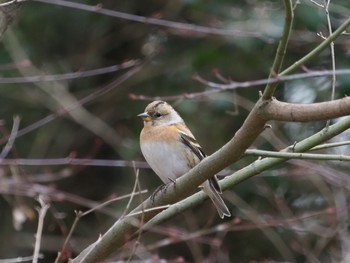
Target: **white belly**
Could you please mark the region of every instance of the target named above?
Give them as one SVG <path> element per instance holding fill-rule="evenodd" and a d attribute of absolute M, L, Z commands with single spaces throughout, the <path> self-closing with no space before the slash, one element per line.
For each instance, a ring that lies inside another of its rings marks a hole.
<path fill-rule="evenodd" d="M 186 158 L 187 150 L 181 142 L 178 143 L 181 145 L 168 145 L 162 142 L 156 143 L 158 142 L 151 143 L 147 142 L 142 144 L 141 150 L 147 162 L 154 171 L 160 178 L 164 183 L 168 183 L 175 180 L 190 170 L 191 168 L 188 163 Z"/>

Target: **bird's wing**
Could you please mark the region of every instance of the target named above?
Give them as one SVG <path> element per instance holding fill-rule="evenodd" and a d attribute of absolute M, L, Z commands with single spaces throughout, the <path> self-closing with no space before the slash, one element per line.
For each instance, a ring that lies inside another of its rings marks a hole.
<path fill-rule="evenodd" d="M 182 131 L 180 131 L 180 134 L 182 143 L 183 143 L 192 150 L 192 151 L 198 158 L 200 160 L 204 159 L 206 156 L 201 147 L 193 136 L 187 134 Z"/>
<path fill-rule="evenodd" d="M 180 131 L 181 140 L 185 145 L 191 149 L 191 150 L 199 159 L 200 160 L 204 159 L 206 156 L 201 147 L 196 140 L 192 135 L 193 134 L 188 134 L 182 131 Z M 220 185 L 218 184 L 218 180 L 215 175 L 214 176 L 208 179 L 211 187 L 213 187 L 217 192 L 222 193 L 222 191 Z"/>

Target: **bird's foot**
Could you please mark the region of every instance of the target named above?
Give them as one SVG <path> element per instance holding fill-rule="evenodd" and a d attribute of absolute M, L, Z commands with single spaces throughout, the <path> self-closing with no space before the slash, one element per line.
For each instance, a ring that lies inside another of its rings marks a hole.
<path fill-rule="evenodd" d="M 156 189 L 152 194 L 150 198 L 151 198 L 152 204 L 154 204 L 155 197 L 159 194 L 160 191 L 162 193 L 160 194 L 166 193 L 167 190 L 169 186 L 174 185 L 175 188 L 176 184 L 176 180 L 170 179 L 169 177 L 169 179 L 171 182 L 164 184 L 161 185 L 157 188 Z"/>

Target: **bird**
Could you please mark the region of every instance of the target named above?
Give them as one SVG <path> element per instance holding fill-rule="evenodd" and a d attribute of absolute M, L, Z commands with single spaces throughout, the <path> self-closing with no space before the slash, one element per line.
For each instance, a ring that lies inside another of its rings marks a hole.
<path fill-rule="evenodd" d="M 164 101 L 157 100 L 152 102 L 145 108 L 144 112 L 138 115 L 143 119 L 144 126 L 140 134 L 140 146 L 142 154 L 149 165 L 153 170 L 165 184 L 176 182 L 176 179 L 182 176 L 204 159 L 206 156 L 201 147 L 183 120 L 173 107 Z M 222 193 L 216 174 L 201 185 L 202 190 L 209 196 L 217 210 L 220 218 L 229 217 L 232 215 L 220 195 Z"/>

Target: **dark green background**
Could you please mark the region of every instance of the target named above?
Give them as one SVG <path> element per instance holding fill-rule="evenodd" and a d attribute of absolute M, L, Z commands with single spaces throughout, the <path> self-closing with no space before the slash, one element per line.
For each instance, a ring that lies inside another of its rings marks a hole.
<path fill-rule="evenodd" d="M 204 91 L 209 88 L 191 78 L 197 73 L 208 81 L 221 82 L 212 72 L 217 71 L 228 80 L 243 81 L 267 78 L 272 64 L 284 21 L 283 1 L 217 1 L 175 0 L 171 1 L 127 1 L 83 2 L 92 5 L 101 4 L 105 8 L 142 16 L 160 18 L 173 21 L 240 31 L 241 34 L 223 35 L 198 33 L 139 23 L 74 9 L 37 2 L 24 2 L 14 22 L 10 27 L 32 64 L 48 75 L 100 68 L 121 63 L 133 59 L 145 59 L 144 48 L 150 46 L 158 50 L 134 76 L 103 96 L 96 98 L 83 107 L 112 127 L 120 139 L 116 139 L 114 149 L 99 137 L 67 116 L 56 116 L 53 121 L 17 139 L 8 158 L 61 158 L 73 153 L 79 158 L 143 161 L 137 140 L 143 123 L 135 116 L 143 111 L 148 101 L 130 99 L 130 93 L 152 97 L 177 95 Z M 304 162 L 295 161 L 275 168 L 243 183 L 223 195 L 233 215 L 228 233 L 221 232 L 148 250 L 148 246 L 169 236 L 154 231 L 144 234 L 140 241 L 149 253 L 135 255 L 134 259 L 144 260 L 152 256 L 170 260 L 182 258 L 186 262 L 257 262 L 265 260 L 307 262 L 312 258 L 325 262 L 341 260 L 340 232 L 327 236 L 322 235 L 340 222 L 334 213 L 327 216 L 325 209 L 334 207 L 335 195 L 342 189 L 326 180 L 326 171 L 341 177 L 348 169 L 348 164 L 332 162 Z M 210 154 L 227 142 L 240 127 L 263 87 L 259 86 L 223 92 L 191 99 L 184 98 L 170 102 L 182 116 L 206 152 Z M 29 189 L 40 184 L 57 198 L 58 190 L 64 196 L 72 195 L 102 202 L 115 195 L 120 196 L 131 192 L 136 177 L 133 168 L 74 166 L 16 166 L 19 180 L 28 184 Z M 32 255 L 37 221 L 35 208 L 39 204 L 26 194 L 4 194 L 0 199 L 0 259 Z M 24 128 L 52 113 L 52 98 L 37 87 L 36 83 L 0 84 L 0 118 L 5 122 L 1 129 L 3 138 L 11 129 L 13 115 L 21 115 L 20 127 Z M 295 18 L 283 68 L 287 67 L 316 47 L 322 40 L 316 33 L 328 35 L 325 11 L 306 0 L 295 7 Z M 65 198 L 60 202 L 55 198 L 46 217 L 41 251 L 46 257 L 40 262 L 53 262 L 74 219 L 74 210 L 87 211 L 87 207 Z M 106 211 L 99 211 L 82 218 L 73 234 L 70 252 L 73 256 L 107 229 L 123 211 L 127 202 L 123 200 L 109 206 L 115 217 L 108 215 Z M 331 92 L 331 82 L 329 77 L 314 79 L 303 79 L 280 84 L 275 96 L 282 101 L 306 103 L 329 100 Z M 291 124 L 274 122 L 271 129 L 258 138 L 254 146 L 260 149 L 279 150 L 320 130 L 326 123 Z M 209 201 L 161 225 L 171 237 L 171 231 L 182 231 L 180 237 L 222 223 Z M 126 72 L 125 70 L 115 73 L 60 82 L 79 100 L 102 88 Z M 0 42 L 0 73 L 2 77 L 21 76 L 8 50 Z M 333 29 L 337 28 L 350 12 L 348 0 L 330 2 L 330 13 Z M 339 37 L 335 44 L 337 68 L 349 68 L 349 35 Z M 162 183 L 151 170 L 140 169 L 140 185 L 151 192 Z M 327 49 L 305 66 L 310 70 L 331 69 L 330 49 Z M 20 230 L 14 230 L 12 213 L 16 208 L 36 216 L 24 222 Z M 348 76 L 337 77 L 336 99 L 350 94 Z M 67 178 L 45 182 L 36 181 L 36 177 L 44 174 L 54 176 L 68 168 L 72 175 Z M 0 166 L 0 180 L 14 180 L 14 175 L 9 166 Z M 230 168 L 236 170 L 252 162 L 256 158 L 246 157 Z M 289 222 L 295 217 L 304 216 L 319 211 L 320 216 Z M 287 259 L 278 246 L 283 241 L 291 257 Z M 257 222 L 256 215 L 271 223 L 267 226 Z M 347 146 L 331 152 L 347 154 Z M 236 195 L 250 206 L 248 208 L 237 202 Z M 270 231 L 280 239 L 274 239 L 263 231 Z M 346 188 L 342 193 L 347 200 L 348 192 Z M 349 139 L 347 133 L 339 140 Z M 140 203 L 137 196 L 133 205 Z M 119 253 L 115 258 L 122 259 Z"/>

